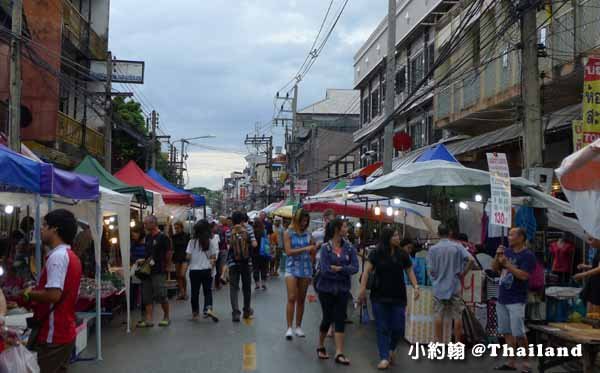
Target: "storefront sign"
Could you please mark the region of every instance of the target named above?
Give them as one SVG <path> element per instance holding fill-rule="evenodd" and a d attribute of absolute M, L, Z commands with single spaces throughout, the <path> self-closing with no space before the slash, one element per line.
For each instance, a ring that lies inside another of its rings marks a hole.
<path fill-rule="evenodd" d="M 490 176 L 491 194 L 492 203 L 491 208 L 491 214 L 490 219 L 492 224 L 511 228 L 512 223 L 511 198 L 511 186 L 510 175 L 507 161 L 506 154 L 502 153 L 487 153 L 487 158 Z"/>
<path fill-rule="evenodd" d="M 111 79 L 113 83 L 144 84 L 144 77 L 145 63 L 142 61 L 113 60 L 112 64 L 113 70 Z M 95 78 L 101 81 L 107 81 L 107 74 L 106 61 L 101 61 L 95 60 L 90 62 L 90 74 Z"/>
<path fill-rule="evenodd" d="M 572 124 L 573 146 L 574 152 L 578 151 L 584 147 L 583 140 L 583 121 L 581 120 L 574 120 L 573 119 Z"/>
<path fill-rule="evenodd" d="M 600 58 L 590 57 L 585 67 L 583 95 L 583 124 L 582 128 L 583 146 L 591 143 L 600 138 Z"/>
<path fill-rule="evenodd" d="M 296 179 L 294 185 L 294 193 L 299 194 L 307 194 L 308 192 L 308 180 L 306 179 Z M 281 190 L 282 192 L 289 193 L 290 189 L 290 185 L 286 184 Z"/>

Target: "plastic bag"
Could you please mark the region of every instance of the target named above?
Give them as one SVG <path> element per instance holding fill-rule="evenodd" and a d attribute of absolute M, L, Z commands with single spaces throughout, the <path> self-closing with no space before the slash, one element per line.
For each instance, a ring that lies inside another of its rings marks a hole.
<path fill-rule="evenodd" d="M 370 323 L 371 319 L 369 313 L 369 312 L 367 304 L 363 304 L 361 310 L 361 322 L 362 324 L 366 324 Z"/>
<path fill-rule="evenodd" d="M 22 345 L 19 345 L 14 347 L 9 348 L 0 354 L 0 373 L 39 373 L 40 369 L 37 360 L 37 355 Z"/>

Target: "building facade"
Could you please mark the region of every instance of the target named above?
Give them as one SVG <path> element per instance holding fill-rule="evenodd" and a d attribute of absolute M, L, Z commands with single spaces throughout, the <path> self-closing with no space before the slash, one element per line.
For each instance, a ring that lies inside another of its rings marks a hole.
<path fill-rule="evenodd" d="M 307 180 L 307 195 L 313 195 L 319 192 L 326 184 L 328 180 L 335 179 L 352 173 L 358 164 L 358 152 L 349 152 L 354 147 L 353 140 L 353 134 L 359 127 L 360 99 L 359 92 L 354 90 L 328 89 L 325 99 L 312 104 L 297 112 L 296 142 L 294 148 L 298 174 L 297 180 Z"/>
<path fill-rule="evenodd" d="M 74 167 L 86 153 L 102 159 L 104 152 L 104 100 L 105 84 L 92 78 L 89 71 L 91 60 L 107 60 L 110 0 L 50 0 L 42 2 L 30 0 L 23 0 L 23 9 L 26 38 L 23 43 L 22 72 L 22 111 L 29 120 L 22 123 L 22 141 L 42 158 L 67 168 Z M 5 131 L 7 122 L 6 105 L 9 92 L 9 50 L 8 39 L 0 40 L 0 106 L 0 119 Z"/>

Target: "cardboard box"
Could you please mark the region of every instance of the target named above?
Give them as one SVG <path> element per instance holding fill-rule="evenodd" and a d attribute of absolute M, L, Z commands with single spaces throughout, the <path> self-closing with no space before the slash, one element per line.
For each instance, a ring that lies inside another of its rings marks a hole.
<path fill-rule="evenodd" d="M 486 277 L 484 272 L 480 270 L 474 270 L 469 272 L 468 272 L 462 281 L 462 296 L 464 301 L 468 303 L 484 303 L 484 292 Z"/>

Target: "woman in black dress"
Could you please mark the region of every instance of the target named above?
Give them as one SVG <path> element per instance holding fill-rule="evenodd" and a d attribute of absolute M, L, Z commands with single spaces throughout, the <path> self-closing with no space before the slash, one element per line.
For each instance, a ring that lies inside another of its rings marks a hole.
<path fill-rule="evenodd" d="M 184 227 L 182 221 L 177 221 L 174 225 L 174 233 L 171 239 L 172 239 L 173 255 L 172 260 L 176 267 L 176 272 L 179 294 L 176 300 L 187 300 L 187 287 L 186 274 L 188 262 L 186 255 L 186 251 L 190 237 L 188 233 L 184 232 Z"/>

